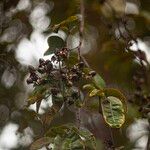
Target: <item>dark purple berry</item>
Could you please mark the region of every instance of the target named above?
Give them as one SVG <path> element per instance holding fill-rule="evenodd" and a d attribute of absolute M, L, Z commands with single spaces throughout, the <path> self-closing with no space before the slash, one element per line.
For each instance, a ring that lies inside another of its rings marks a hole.
<path fill-rule="evenodd" d="M 70 105 L 74 104 L 74 101 L 70 100 L 68 101 L 68 105 Z"/>
<path fill-rule="evenodd" d="M 49 62 L 50 63 L 52 62 L 50 60 L 46 60 L 45 63 L 46 66 Z"/>
<path fill-rule="evenodd" d="M 67 78 L 68 77 L 64 74 L 61 75 L 62 79 L 62 80 L 66 80 Z"/>
<path fill-rule="evenodd" d="M 56 61 L 57 58 L 54 56 L 52 56 L 51 61 L 54 61 L 52 62 Z"/>
<path fill-rule="evenodd" d="M 38 70 L 38 72 L 42 74 L 45 73 L 45 68 L 41 67 L 39 67 Z"/>
<path fill-rule="evenodd" d="M 72 72 L 77 72 L 77 67 L 75 66 L 74 65 L 71 69 Z"/>
<path fill-rule="evenodd" d="M 42 64 L 46 61 L 42 58 L 39 59 L 39 64 Z"/>
<path fill-rule="evenodd" d="M 96 74 L 96 72 L 94 71 L 90 71 L 89 74 L 90 76 L 94 77 Z"/>
<path fill-rule="evenodd" d="M 82 72 L 78 71 L 76 73 L 79 78 L 82 76 Z"/>
<path fill-rule="evenodd" d="M 84 62 L 80 62 L 79 64 L 78 62 L 78 67 L 81 68 L 85 67 L 84 66 Z"/>
<path fill-rule="evenodd" d="M 34 81 L 30 78 L 29 78 L 26 80 L 27 84 L 32 84 L 33 82 Z"/>
<path fill-rule="evenodd" d="M 49 73 L 53 68 L 53 64 L 50 62 L 48 62 L 46 66 L 47 69 L 46 69 Z"/>
<path fill-rule="evenodd" d="M 35 74 L 31 74 L 30 77 L 33 81 L 37 81 L 38 80 L 38 76 Z"/>
<path fill-rule="evenodd" d="M 73 74 L 71 77 L 71 79 L 74 83 L 74 81 L 78 81 L 79 77 L 77 74 Z"/>

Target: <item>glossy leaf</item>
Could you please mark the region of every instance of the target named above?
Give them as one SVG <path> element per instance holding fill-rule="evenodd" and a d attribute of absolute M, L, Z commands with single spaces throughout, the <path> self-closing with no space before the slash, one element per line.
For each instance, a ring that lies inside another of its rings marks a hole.
<path fill-rule="evenodd" d="M 106 98 L 101 100 L 101 104 L 103 116 L 105 121 L 110 127 L 115 128 L 119 128 L 124 124 L 125 120 L 125 111 L 123 105 L 123 104 L 118 98 L 111 96 L 110 96 Z"/>
<path fill-rule="evenodd" d="M 45 55 L 49 55 L 54 53 L 56 49 L 60 49 L 64 47 L 65 45 L 65 43 L 63 39 L 57 36 L 51 36 L 48 38 L 48 42 L 49 48 L 44 54 Z"/>
<path fill-rule="evenodd" d="M 124 105 L 125 111 L 127 111 L 126 98 L 119 90 L 111 88 L 107 88 L 103 90 L 105 94 L 106 97 L 111 96 L 115 97 L 122 101 L 122 102 Z"/>

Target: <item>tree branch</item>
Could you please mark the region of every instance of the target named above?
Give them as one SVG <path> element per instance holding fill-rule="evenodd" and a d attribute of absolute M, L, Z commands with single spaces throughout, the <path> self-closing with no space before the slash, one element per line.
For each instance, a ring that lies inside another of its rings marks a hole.
<path fill-rule="evenodd" d="M 80 11 L 81 17 L 79 31 L 79 40 L 78 53 L 78 59 L 81 60 L 81 47 L 83 42 L 83 38 L 84 24 L 84 9 L 85 11 L 84 4 L 84 0 L 80 0 Z"/>

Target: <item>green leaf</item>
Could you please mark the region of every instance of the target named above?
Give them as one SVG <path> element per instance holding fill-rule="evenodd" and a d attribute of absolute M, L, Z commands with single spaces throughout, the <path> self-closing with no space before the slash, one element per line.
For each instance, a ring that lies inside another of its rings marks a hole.
<path fill-rule="evenodd" d="M 99 90 L 95 88 L 95 89 L 92 90 L 89 95 L 91 97 L 100 95 L 98 93 L 101 91 Z"/>
<path fill-rule="evenodd" d="M 25 118 L 28 123 L 30 121 L 38 118 L 37 113 L 35 111 L 27 109 L 26 107 L 25 109 L 23 109 L 20 111 L 22 115 L 23 117 L 24 115 L 24 120 Z"/>
<path fill-rule="evenodd" d="M 77 108 L 81 108 L 83 105 L 83 101 L 79 99 L 76 99 L 76 101 L 74 103 Z"/>
<path fill-rule="evenodd" d="M 64 30 L 70 30 L 75 26 L 79 24 L 80 17 L 77 15 L 73 16 L 72 16 L 68 18 L 60 23 L 53 26 L 52 29 L 53 31 L 57 33 L 60 28 L 62 29 L 67 28 Z"/>
<path fill-rule="evenodd" d="M 49 144 L 50 144 L 51 140 L 52 142 L 51 138 L 47 137 L 43 137 L 37 140 L 31 144 L 30 150 L 37 150 L 43 147 L 44 146 L 45 146 Z"/>
<path fill-rule="evenodd" d="M 115 97 L 122 101 L 122 102 L 124 105 L 125 111 L 127 111 L 126 98 L 119 90 L 111 88 L 107 88 L 102 90 L 104 91 L 106 97 L 111 96 Z"/>
<path fill-rule="evenodd" d="M 85 129 L 81 129 L 80 131 L 79 129 L 79 133 L 83 140 L 86 139 L 85 142 L 87 146 L 88 144 L 88 148 L 92 150 L 92 149 L 96 149 L 96 143 L 95 138 L 91 133 L 90 131 L 89 133 L 89 131 Z"/>
<path fill-rule="evenodd" d="M 57 149 L 65 150 L 69 150 L 69 149 L 73 150 L 82 149 L 80 150 L 86 149 L 91 150 L 95 150 L 95 139 L 94 137 L 88 130 L 84 129 L 79 129 L 72 125 L 68 124 L 69 125 L 64 125 L 56 127 L 51 128 L 45 135 L 50 137 L 55 140 L 52 143 L 54 147 L 54 150 L 59 150 Z"/>
<path fill-rule="evenodd" d="M 97 74 L 93 77 L 93 81 L 95 85 L 97 88 L 102 89 L 106 86 L 105 83 L 105 82 L 99 74 Z"/>
<path fill-rule="evenodd" d="M 68 67 L 71 67 L 78 62 L 78 53 L 75 51 L 70 51 L 69 56 L 69 58 L 65 60 L 66 63 Z"/>
<path fill-rule="evenodd" d="M 119 128 L 124 124 L 125 120 L 125 111 L 123 105 L 123 104 L 118 98 L 111 96 L 110 96 L 106 98 L 101 100 L 102 113 L 105 121 L 110 127 L 115 128 Z"/>
<path fill-rule="evenodd" d="M 37 102 L 42 101 L 40 100 L 44 99 L 46 91 L 47 91 L 47 88 L 44 86 L 36 86 L 33 91 L 29 96 L 28 99 L 28 103 L 29 105 L 34 103 Z"/>
<path fill-rule="evenodd" d="M 63 39 L 57 36 L 51 36 L 48 38 L 48 42 L 49 48 L 44 54 L 45 55 L 49 55 L 55 52 L 56 49 L 60 49 L 64 47 L 65 45 L 65 43 Z"/>
<path fill-rule="evenodd" d="M 95 89 L 95 87 L 91 84 L 85 84 L 83 87 L 84 90 L 87 90 L 91 92 L 91 91 Z"/>
<path fill-rule="evenodd" d="M 76 15 L 74 16 L 72 16 L 68 18 L 60 23 L 60 26 L 70 26 L 68 27 L 72 26 L 77 25 L 78 22 L 79 24 L 80 17 Z"/>

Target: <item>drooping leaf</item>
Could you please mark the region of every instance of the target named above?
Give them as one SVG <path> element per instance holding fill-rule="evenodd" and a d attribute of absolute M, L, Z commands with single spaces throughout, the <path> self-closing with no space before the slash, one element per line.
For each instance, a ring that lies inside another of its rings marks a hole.
<path fill-rule="evenodd" d="M 41 119 L 44 124 L 49 125 L 50 125 L 51 121 L 53 120 L 55 116 L 58 112 L 60 109 L 60 107 L 56 105 L 54 105 L 50 107 L 48 111 L 41 116 Z"/>
<path fill-rule="evenodd" d="M 21 112 L 22 116 L 24 116 L 24 118 L 28 121 L 30 121 L 34 119 L 37 119 L 38 117 L 36 112 L 32 110 L 30 110 L 26 108 L 27 109 L 23 109 L 19 112 Z"/>
<path fill-rule="evenodd" d="M 49 47 L 48 50 L 43 54 L 45 55 L 49 55 L 54 53 L 56 49 L 60 49 L 64 47 L 65 45 L 65 43 L 63 39 L 58 36 L 50 36 L 48 39 L 48 43 Z"/>
<path fill-rule="evenodd" d="M 62 29 L 66 28 L 64 29 L 67 30 L 65 29 L 70 30 L 75 26 L 78 25 L 80 18 L 80 16 L 76 15 L 74 16 L 72 16 L 68 18 L 60 23 L 55 25 L 52 27 L 52 31 L 57 33 L 60 28 Z"/>
<path fill-rule="evenodd" d="M 29 105 L 34 103 L 37 102 L 42 101 L 40 100 L 44 99 L 46 91 L 47 91 L 47 88 L 44 86 L 36 86 L 31 94 L 29 95 L 28 100 Z"/>
<path fill-rule="evenodd" d="M 95 85 L 97 88 L 102 89 L 106 86 L 105 83 L 105 82 L 99 74 L 97 74 L 93 77 L 93 81 Z"/>
<path fill-rule="evenodd" d="M 76 25 L 78 22 L 79 24 L 80 16 L 76 15 L 74 16 L 72 16 L 68 18 L 60 23 L 60 26 L 70 26 L 68 27 Z"/>
<path fill-rule="evenodd" d="M 65 60 L 66 64 L 70 67 L 71 67 L 78 62 L 78 55 L 76 51 L 71 51 L 69 54 L 69 58 Z"/>
<path fill-rule="evenodd" d="M 19 110 L 21 111 L 14 111 L 11 115 L 11 117 L 12 121 L 13 121 L 19 125 L 19 127 L 18 131 L 21 132 L 26 128 L 29 126 L 30 122 L 35 121 L 33 120 L 38 120 L 38 116 L 36 112 L 32 110 L 30 110 L 26 108 L 24 109 Z"/>
<path fill-rule="evenodd" d="M 123 105 L 123 104 L 118 98 L 111 96 L 110 96 L 106 98 L 101 100 L 102 113 L 105 121 L 110 127 L 115 128 L 119 128 L 124 124 L 125 120 L 125 111 Z"/>
<path fill-rule="evenodd" d="M 101 91 L 99 90 L 95 88 L 95 89 L 92 90 L 89 95 L 90 97 L 98 95 L 97 96 L 99 95 L 97 94 Z"/>
<path fill-rule="evenodd" d="M 51 141 L 51 138 L 47 137 L 43 137 L 37 140 L 31 144 L 30 150 L 37 150 L 43 147 L 44 146 L 48 145 Z"/>

